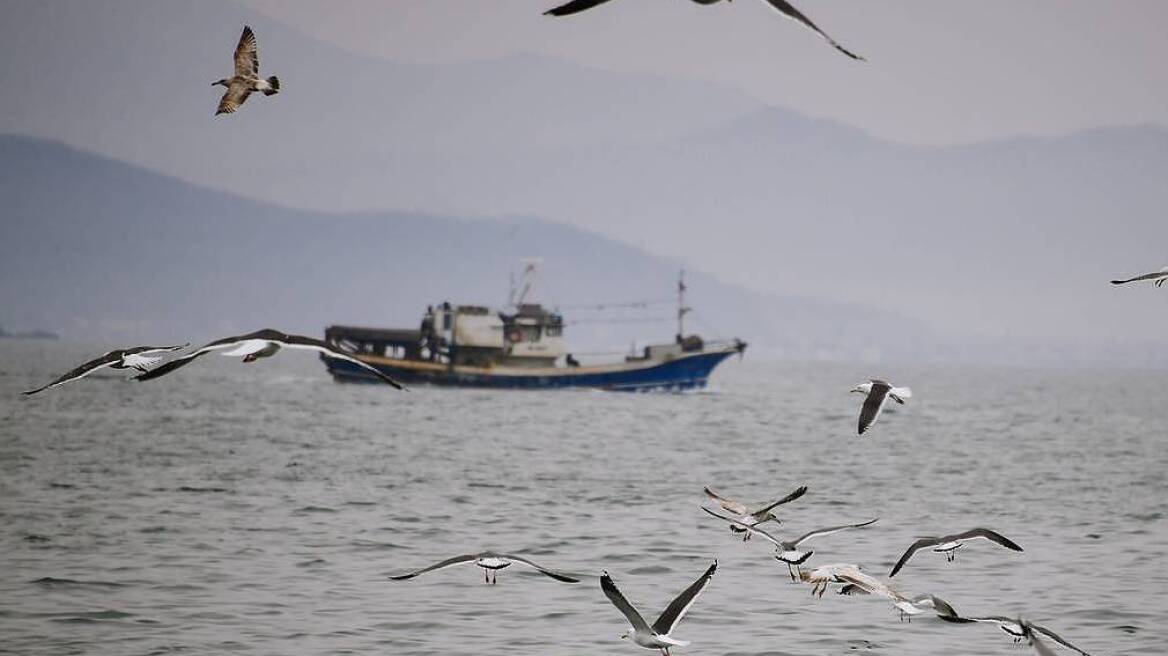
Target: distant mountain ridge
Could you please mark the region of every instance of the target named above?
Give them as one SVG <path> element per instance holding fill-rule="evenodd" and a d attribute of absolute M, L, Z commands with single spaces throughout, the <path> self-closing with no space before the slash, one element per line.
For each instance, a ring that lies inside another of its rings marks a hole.
<path fill-rule="evenodd" d="M 0 136 L 0 167 L 13 173 L 0 179 L 0 196 L 7 204 L 0 234 L 0 305 L 22 325 L 48 326 L 75 340 L 194 340 L 271 325 L 318 335 L 328 323 L 414 326 L 427 304 L 443 301 L 503 304 L 507 277 L 523 256 L 542 255 L 545 270 L 535 300 L 568 307 L 569 341 L 579 350 L 625 349 L 632 339 L 671 340 L 673 305 L 667 302 L 639 312 L 599 313 L 579 305 L 671 298 L 679 264 L 574 228 L 531 218 L 465 219 L 396 211 L 339 215 L 285 208 L 206 189 L 56 143 L 27 137 Z M 708 337 L 743 337 L 758 351 L 830 357 L 858 356 L 880 344 L 860 338 L 848 325 L 925 333 L 917 322 L 867 308 L 806 299 L 768 297 L 727 285 L 693 270 L 688 276 L 697 327 Z"/>

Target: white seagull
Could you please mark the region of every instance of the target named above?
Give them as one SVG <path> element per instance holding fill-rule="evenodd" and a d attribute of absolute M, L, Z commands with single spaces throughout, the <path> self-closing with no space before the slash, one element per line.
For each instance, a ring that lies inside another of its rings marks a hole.
<path fill-rule="evenodd" d="M 393 580 L 406 580 L 425 573 L 465 563 L 473 563 L 484 570 L 484 583 L 495 584 L 498 570 L 503 569 L 514 563 L 520 563 L 533 568 L 541 573 L 559 581 L 570 583 L 579 583 L 578 579 L 561 572 L 545 568 L 521 556 L 491 552 L 484 552 L 476 554 L 469 554 L 452 557 L 430 566 L 404 574 L 388 576 Z"/>
<path fill-rule="evenodd" d="M 398 389 L 404 389 L 403 385 L 383 373 L 374 367 L 358 359 L 354 355 L 326 342 L 305 336 L 293 335 L 270 329 L 263 329 L 249 334 L 227 337 L 208 343 L 190 354 L 177 358 L 134 378 L 140 381 L 150 380 L 167 374 L 187 364 L 205 354 L 235 347 L 231 350 L 220 354 L 227 357 L 243 356 L 242 362 L 249 363 L 261 358 L 272 356 L 282 348 L 317 351 L 326 357 L 344 360 L 355 364 L 371 372 L 384 382 Z"/>
<path fill-rule="evenodd" d="M 245 25 L 234 53 L 234 75 L 230 78 L 224 78 L 212 83 L 212 87 L 219 84 L 227 88 L 219 103 L 216 115 L 233 113 L 245 102 L 252 92 L 259 91 L 268 96 L 278 93 L 281 87 L 277 76 L 271 76 L 266 79 L 259 78 L 259 69 L 258 50 L 255 36 L 251 28 Z"/>
<path fill-rule="evenodd" d="M 1168 265 L 1158 271 L 1140 275 L 1132 278 L 1120 280 L 1110 280 L 1111 284 L 1118 285 L 1140 281 L 1155 281 L 1154 284 L 1158 287 L 1162 286 L 1168 279 Z"/>
<path fill-rule="evenodd" d="M 708 486 L 704 486 L 704 492 L 712 500 L 717 501 L 721 508 L 735 515 L 741 524 L 752 526 L 769 521 L 781 522 L 772 512 L 775 507 L 797 499 L 804 495 L 808 488 L 805 486 L 801 486 L 782 498 L 764 505 L 758 508 L 752 508 L 740 502 L 720 495 Z M 744 532 L 743 541 L 750 539 L 750 532 L 745 529 L 731 524 L 730 529 L 735 532 Z"/>
<path fill-rule="evenodd" d="M 799 581 L 812 584 L 812 595 L 822 597 L 829 584 L 836 583 L 845 585 L 852 584 L 867 591 L 871 589 L 879 589 L 886 586 L 876 579 L 861 571 L 860 565 L 845 563 L 835 563 L 818 566 L 810 572 L 803 571 L 799 572 Z"/>
<path fill-rule="evenodd" d="M 652 626 L 648 625 L 641 615 L 621 593 L 606 571 L 601 578 L 601 588 L 612 603 L 626 618 L 632 628 L 620 638 L 630 639 L 638 645 L 650 649 L 659 649 L 664 656 L 669 656 L 669 649 L 674 646 L 687 646 L 689 642 L 675 639 L 670 635 L 691 607 L 698 596 L 709 583 L 717 568 L 716 559 L 705 573 L 673 600 L 657 619 Z"/>
<path fill-rule="evenodd" d="M 23 395 L 32 395 L 49 388 L 55 387 L 74 380 L 82 378 L 99 369 L 105 368 L 120 369 L 134 369 L 141 372 L 146 372 L 148 367 L 163 358 L 159 357 L 146 357 L 150 354 L 177 351 L 190 345 L 188 344 L 174 346 L 142 346 L 113 350 L 83 364 L 45 385 L 35 389 L 22 392 Z"/>
<path fill-rule="evenodd" d="M 839 576 L 840 580 L 850 581 L 837 592 L 842 595 L 868 594 L 883 597 L 891 601 L 894 607 L 900 611 L 900 620 L 911 622 L 913 616 L 923 614 L 930 611 L 940 617 L 952 620 L 959 617 L 954 608 L 942 599 L 930 594 L 919 595 L 915 597 L 909 597 L 895 590 L 891 586 L 872 577 L 860 578 L 853 577 L 846 572 Z"/>
<path fill-rule="evenodd" d="M 889 576 L 893 578 L 917 551 L 931 547 L 934 552 L 945 554 L 948 563 L 955 559 L 956 551 L 967 541 L 980 538 L 985 539 L 1015 551 L 1022 552 L 1024 548 L 1002 535 L 987 528 L 974 528 L 964 532 L 938 537 L 931 536 L 920 538 L 907 549 L 894 566 Z"/>
<path fill-rule="evenodd" d="M 972 622 L 997 624 L 1005 633 L 1013 637 L 1015 645 L 1025 640 L 1036 649 L 1041 656 L 1054 656 L 1054 652 L 1039 639 L 1037 634 L 1042 634 L 1061 645 L 1085 656 L 1091 655 L 1070 643 L 1049 629 L 1020 618 L 1015 619 L 999 616 L 969 617 L 952 617 L 940 616 L 945 620 L 956 623 L 965 623 Z"/>
<path fill-rule="evenodd" d="M 907 387 L 895 387 L 882 380 L 873 379 L 869 382 L 858 385 L 851 390 L 852 394 L 857 392 L 867 394 L 861 410 L 858 425 L 858 434 L 862 435 L 878 418 L 888 398 L 891 398 L 899 404 L 904 404 L 912 395 L 911 389 Z"/>
<path fill-rule="evenodd" d="M 786 17 L 800 23 L 818 34 L 837 50 L 855 60 L 864 61 L 864 57 L 858 55 L 848 50 L 829 36 L 805 15 L 786 0 L 762 0 L 770 7 Z M 564 16 L 578 13 L 605 3 L 610 0 L 573 0 L 544 12 L 545 15 L 558 16 Z M 691 0 L 697 4 L 706 5 L 714 4 L 722 0 Z"/>
<path fill-rule="evenodd" d="M 703 508 L 708 514 L 741 527 L 746 531 L 758 534 L 776 546 L 775 559 L 788 565 L 789 573 L 793 580 L 799 580 L 796 573 L 797 568 L 809 558 L 814 552 L 810 550 L 802 551 L 798 548 L 801 544 L 813 538 L 833 534 L 844 530 L 864 527 L 876 522 L 879 518 L 860 523 L 836 526 L 811 531 L 793 540 L 788 541 L 778 539 L 756 526 L 749 525 L 736 519 L 713 512 L 707 508 Z"/>

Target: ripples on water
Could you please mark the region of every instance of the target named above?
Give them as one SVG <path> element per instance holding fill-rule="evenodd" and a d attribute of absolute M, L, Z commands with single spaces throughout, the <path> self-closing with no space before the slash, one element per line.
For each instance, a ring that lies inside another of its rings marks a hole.
<path fill-rule="evenodd" d="M 781 535 L 879 516 L 875 526 L 815 540 L 812 563 L 855 562 L 883 577 L 913 537 L 987 524 L 1025 547 L 1021 555 L 982 543 L 963 548 L 954 563 L 922 551 L 895 580 L 905 592 L 938 594 L 966 614 L 1024 615 L 1097 654 L 1165 654 L 1168 571 L 1168 452 L 1163 372 L 1045 372 L 930 366 L 779 364 L 731 360 L 717 373 L 716 391 L 683 395 L 418 389 L 405 395 L 383 387 L 334 384 L 314 359 L 290 354 L 252 365 L 208 357 L 172 376 L 146 384 L 97 377 L 25 399 L 18 394 L 104 349 L 46 342 L 0 343 L 0 650 L 23 654 L 318 653 L 391 654 L 649 654 L 618 638 L 626 626 L 591 578 L 578 585 L 561 584 L 516 566 L 500 573 L 498 586 L 482 585 L 480 570 L 465 565 L 399 583 L 383 575 L 473 550 L 515 551 L 551 567 L 595 575 L 607 568 L 630 599 L 652 617 L 717 556 L 722 566 L 676 635 L 694 643 L 675 654 L 1011 654 L 1010 639 L 991 625 L 955 626 L 923 619 L 903 624 L 885 601 L 828 594 L 820 601 L 793 583 L 761 539 L 744 544 L 698 510 L 706 482 L 738 498 L 761 499 L 807 483 L 810 493 L 784 509 Z M 911 405 L 888 412 L 864 439 L 853 435 L 860 398 L 846 391 L 875 373 L 915 388 Z"/>

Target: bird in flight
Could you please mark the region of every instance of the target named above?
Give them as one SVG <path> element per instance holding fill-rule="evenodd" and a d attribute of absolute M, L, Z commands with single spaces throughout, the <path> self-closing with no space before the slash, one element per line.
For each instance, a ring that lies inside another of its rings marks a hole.
<path fill-rule="evenodd" d="M 46 389 L 58 386 L 84 377 L 102 368 L 123 369 L 134 369 L 140 372 L 147 372 L 149 366 L 162 359 L 161 357 L 147 357 L 151 354 L 177 351 L 190 345 L 185 344 L 176 346 L 140 346 L 123 349 L 112 350 L 79 366 L 42 387 L 22 392 L 23 395 L 33 395 Z"/>
<path fill-rule="evenodd" d="M 403 574 L 388 576 L 393 580 L 406 580 L 425 573 L 465 563 L 472 563 L 484 570 L 484 583 L 495 584 L 498 570 L 504 569 L 514 563 L 520 563 L 533 568 L 541 573 L 559 581 L 570 583 L 579 583 L 578 579 L 561 572 L 545 568 L 521 556 L 491 552 L 456 556 L 418 570 Z"/>
<path fill-rule="evenodd" d="M 278 93 L 281 87 L 277 76 L 271 76 L 265 79 L 259 78 L 259 62 L 256 38 L 250 26 L 245 26 L 234 54 L 234 75 L 229 78 L 224 78 L 212 83 L 212 87 L 219 84 L 227 88 L 219 103 L 216 115 L 233 113 L 245 102 L 252 92 L 259 91 L 268 96 Z"/>
<path fill-rule="evenodd" d="M 748 526 L 752 526 L 769 521 L 782 522 L 772 513 L 775 507 L 796 500 L 805 494 L 808 488 L 805 486 L 801 486 L 785 496 L 756 508 L 752 508 L 736 500 L 720 495 L 708 486 L 704 486 L 704 492 L 710 499 L 717 502 L 721 508 L 735 515 L 739 522 Z M 729 528 L 734 532 L 744 532 L 743 541 L 748 540 L 752 533 L 732 523 Z"/>
<path fill-rule="evenodd" d="M 782 15 L 803 25 L 819 35 L 838 51 L 855 60 L 866 61 L 863 57 L 845 48 L 822 30 L 809 18 L 786 0 L 762 0 L 770 7 Z M 573 0 L 544 12 L 545 15 L 556 16 L 565 16 L 575 14 L 595 7 L 611 0 Z M 714 4 L 722 0 L 691 0 L 697 4 L 706 5 Z"/>
<path fill-rule="evenodd" d="M 974 528 L 960 533 L 938 537 L 934 536 L 920 538 L 907 549 L 894 566 L 888 578 L 894 577 L 917 551 L 932 547 L 933 552 L 945 554 L 948 562 L 952 562 L 955 558 L 957 549 L 961 547 L 967 541 L 980 538 L 993 542 L 1014 551 L 1023 552 L 1022 547 L 999 533 L 985 528 Z"/>
<path fill-rule="evenodd" d="M 1158 271 L 1139 275 L 1128 279 L 1116 280 L 1110 280 L 1111 284 L 1118 285 L 1134 282 L 1143 281 L 1154 281 L 1154 284 L 1158 287 L 1162 286 L 1168 279 L 1168 267 L 1164 267 Z"/>
<path fill-rule="evenodd" d="M 903 405 L 912 395 L 911 389 L 907 387 L 894 387 L 885 381 L 874 379 L 868 382 L 858 385 L 851 390 L 852 393 L 862 393 L 866 395 L 858 421 L 858 434 L 862 435 L 878 419 L 887 400 L 891 398 L 898 403 Z"/>
<path fill-rule="evenodd" d="M 700 593 L 707 587 L 717 568 L 717 560 L 692 584 L 676 597 L 661 614 L 651 627 L 623 595 L 606 571 L 601 578 L 601 588 L 613 605 L 623 614 L 630 624 L 631 629 L 620 637 L 629 640 L 642 647 L 660 650 L 663 656 L 669 656 L 669 648 L 676 646 L 685 646 L 690 643 L 671 637 L 672 632 L 691 607 Z"/>
<path fill-rule="evenodd" d="M 134 378 L 139 381 L 146 381 L 163 376 L 189 363 L 205 354 L 235 347 L 220 354 L 228 357 L 243 356 L 243 363 L 249 363 L 261 358 L 272 356 L 282 348 L 317 351 L 326 357 L 349 361 L 368 371 L 384 382 L 398 389 L 405 389 L 403 385 L 374 367 L 358 359 L 352 354 L 324 341 L 300 335 L 292 335 L 270 329 L 264 329 L 243 335 L 227 337 L 208 343 L 190 354 L 176 358 Z"/>

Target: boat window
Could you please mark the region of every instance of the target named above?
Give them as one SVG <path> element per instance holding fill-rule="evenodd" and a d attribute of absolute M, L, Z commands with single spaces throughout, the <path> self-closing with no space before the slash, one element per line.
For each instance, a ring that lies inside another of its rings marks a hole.
<path fill-rule="evenodd" d="M 549 337 L 559 337 L 562 333 L 562 325 L 547 325 L 546 328 L 546 335 Z"/>
<path fill-rule="evenodd" d="M 452 326 L 452 315 L 449 313 L 443 313 L 443 330 L 450 330 Z"/>

